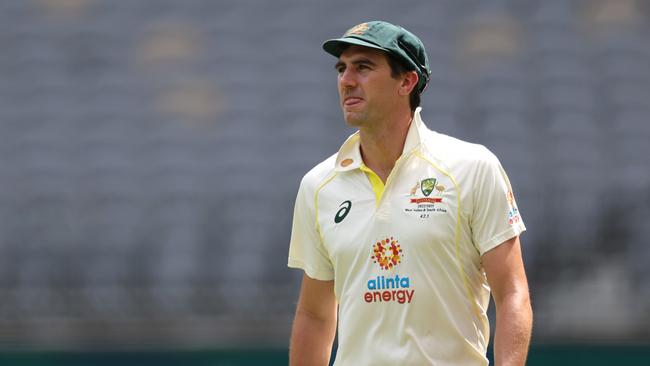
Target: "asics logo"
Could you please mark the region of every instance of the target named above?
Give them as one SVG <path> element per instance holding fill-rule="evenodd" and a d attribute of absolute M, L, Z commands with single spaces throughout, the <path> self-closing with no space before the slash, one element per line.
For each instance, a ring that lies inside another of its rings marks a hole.
<path fill-rule="evenodd" d="M 341 207 L 337 212 L 334 219 L 334 222 L 338 224 L 339 223 L 347 216 L 350 210 L 352 205 L 351 201 L 347 200 L 343 202 L 342 202 L 340 206 L 338 207 Z"/>

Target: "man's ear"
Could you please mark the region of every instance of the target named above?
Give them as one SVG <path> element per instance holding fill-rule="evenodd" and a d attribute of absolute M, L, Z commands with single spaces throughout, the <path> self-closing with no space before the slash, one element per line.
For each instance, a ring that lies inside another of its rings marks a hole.
<path fill-rule="evenodd" d="M 399 89 L 399 95 L 410 95 L 413 89 L 417 86 L 419 78 L 415 71 L 407 71 L 403 76 L 402 82 Z"/>

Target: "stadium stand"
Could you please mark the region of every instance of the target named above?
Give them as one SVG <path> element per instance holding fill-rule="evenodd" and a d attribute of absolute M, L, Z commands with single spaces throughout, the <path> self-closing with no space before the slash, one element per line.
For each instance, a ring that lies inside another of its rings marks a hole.
<path fill-rule="evenodd" d="M 650 206 L 650 61 L 648 8 L 639 1 L 495 1 L 373 2 L 372 8 L 361 2 L 280 0 L 267 3 L 250 0 L 126 1 L 0 1 L 0 299 L 0 343 L 25 347 L 73 348 L 138 344 L 285 346 L 301 275 L 285 268 L 293 205 L 299 180 L 308 169 L 334 152 L 352 130 L 344 125 L 338 107 L 333 59 L 320 50 L 320 43 L 362 20 L 384 19 L 404 25 L 423 37 L 433 68 L 432 82 L 423 96 L 423 118 L 432 129 L 486 145 L 498 155 L 513 183 L 529 231 L 522 238 L 534 298 L 558 299 L 591 276 L 611 285 L 610 273 L 638 292 L 636 298 L 623 298 L 616 304 L 629 307 L 634 323 L 612 320 L 605 306 L 584 330 L 552 319 L 556 309 L 579 310 L 580 303 L 539 301 L 536 339 L 585 341 L 609 339 L 607 334 L 619 334 L 622 340 L 650 340 L 648 312 L 650 308 L 648 230 Z"/>

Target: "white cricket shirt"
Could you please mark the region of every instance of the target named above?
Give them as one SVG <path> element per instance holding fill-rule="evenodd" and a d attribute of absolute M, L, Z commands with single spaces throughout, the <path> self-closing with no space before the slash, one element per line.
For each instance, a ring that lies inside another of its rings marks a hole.
<path fill-rule="evenodd" d="M 427 129 L 421 120 L 419 107 L 409 129 L 403 150 L 384 186 L 377 176 L 362 163 L 358 131 L 343 144 L 338 153 L 318 165 L 303 177 L 296 200 L 288 263 L 289 267 L 302 268 L 310 278 L 335 281 L 335 294 L 339 305 L 338 322 L 339 344 L 335 366 L 392 365 L 488 365 L 486 354 L 490 334 L 487 313 L 490 291 L 481 262 L 481 255 L 525 230 L 508 179 L 497 158 L 484 146 L 468 143 Z"/>

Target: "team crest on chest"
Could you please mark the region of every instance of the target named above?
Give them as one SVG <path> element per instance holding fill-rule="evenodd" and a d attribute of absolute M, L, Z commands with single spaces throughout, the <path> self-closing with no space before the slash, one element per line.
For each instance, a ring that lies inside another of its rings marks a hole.
<path fill-rule="evenodd" d="M 427 197 L 430 195 L 434 188 L 436 183 L 436 178 L 428 178 L 423 180 L 420 184 L 420 187 L 423 194 Z"/>
<path fill-rule="evenodd" d="M 409 206 L 405 208 L 405 212 L 410 213 L 415 213 L 419 214 L 420 218 L 429 218 L 431 213 L 438 212 L 447 213 L 446 209 L 440 205 L 443 201 L 443 197 L 446 190 L 445 185 L 441 184 L 437 178 L 433 177 L 429 177 L 421 180 L 416 181 L 409 191 L 408 202 Z"/>

